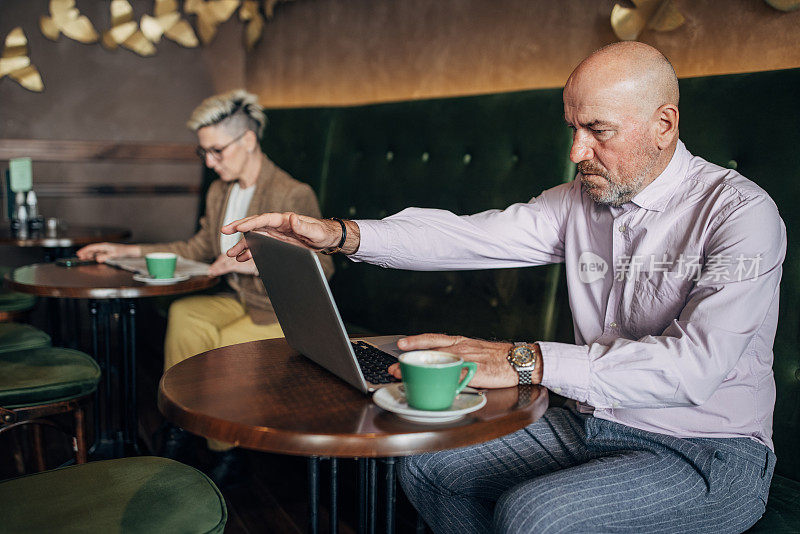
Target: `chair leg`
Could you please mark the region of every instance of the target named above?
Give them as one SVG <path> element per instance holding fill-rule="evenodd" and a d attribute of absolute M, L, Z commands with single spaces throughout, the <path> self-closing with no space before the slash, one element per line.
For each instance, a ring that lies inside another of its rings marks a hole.
<path fill-rule="evenodd" d="M 75 436 L 74 450 L 75 449 L 76 464 L 83 464 L 87 463 L 87 450 L 85 436 L 85 419 L 83 407 L 79 406 L 74 410 L 75 430 L 74 432 Z"/>
<path fill-rule="evenodd" d="M 24 431 L 24 429 L 11 429 L 9 433 L 12 441 L 13 455 L 14 461 L 18 474 L 23 475 L 25 474 L 26 470 L 22 444 L 20 440 L 19 431 Z"/>
<path fill-rule="evenodd" d="M 43 472 L 46 468 L 42 435 L 42 427 L 38 424 L 31 425 L 34 456 L 37 472 Z"/>

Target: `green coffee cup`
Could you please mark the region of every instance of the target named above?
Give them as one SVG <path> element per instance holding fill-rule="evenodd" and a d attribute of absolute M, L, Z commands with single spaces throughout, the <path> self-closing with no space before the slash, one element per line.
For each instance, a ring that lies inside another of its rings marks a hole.
<path fill-rule="evenodd" d="M 408 405 L 413 408 L 421 410 L 445 410 L 451 407 L 456 395 L 462 391 L 473 377 L 477 369 L 477 364 L 473 362 L 466 362 L 454 354 L 438 351 L 422 350 L 404 353 L 399 356 L 400 366 Z M 467 375 L 459 381 L 463 368 L 468 370 Z"/>
<path fill-rule="evenodd" d="M 177 255 L 173 253 L 151 253 L 146 255 L 145 258 L 148 272 L 153 279 L 163 279 L 172 278 L 174 275 L 177 259 Z"/>

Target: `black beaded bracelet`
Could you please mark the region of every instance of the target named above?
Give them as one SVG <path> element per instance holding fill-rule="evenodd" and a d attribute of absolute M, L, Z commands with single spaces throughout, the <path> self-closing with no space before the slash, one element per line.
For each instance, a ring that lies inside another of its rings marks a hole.
<path fill-rule="evenodd" d="M 328 220 L 334 220 L 338 222 L 341 226 L 342 230 L 342 236 L 340 241 L 338 245 L 334 248 L 321 250 L 320 252 L 327 255 L 331 255 L 340 252 L 345 243 L 346 239 L 347 231 L 346 226 L 343 220 L 336 217 L 332 217 Z"/>

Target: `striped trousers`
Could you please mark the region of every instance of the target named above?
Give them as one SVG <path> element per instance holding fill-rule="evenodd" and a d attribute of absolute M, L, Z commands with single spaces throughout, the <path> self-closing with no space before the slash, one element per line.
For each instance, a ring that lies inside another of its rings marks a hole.
<path fill-rule="evenodd" d="M 406 495 L 435 533 L 457 532 L 462 533 L 500 532 L 505 533 L 597 533 L 616 532 L 641 533 L 726 533 L 743 532 L 759 519 L 764 512 L 776 457 L 765 445 L 746 438 L 679 438 L 638 430 L 564 408 L 550 408 L 540 420 L 520 431 L 480 445 L 404 458 L 399 465 L 399 478 Z"/>

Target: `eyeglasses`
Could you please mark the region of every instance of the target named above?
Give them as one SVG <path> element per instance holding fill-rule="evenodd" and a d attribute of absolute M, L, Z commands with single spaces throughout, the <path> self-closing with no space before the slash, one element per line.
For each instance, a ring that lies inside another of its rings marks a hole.
<path fill-rule="evenodd" d="M 207 155 L 210 155 L 214 160 L 219 161 L 222 159 L 224 151 L 233 144 L 242 138 L 249 130 L 246 130 L 234 139 L 225 145 L 219 148 L 209 148 L 207 149 L 201 146 L 196 146 L 196 153 L 201 159 L 205 161 Z"/>

